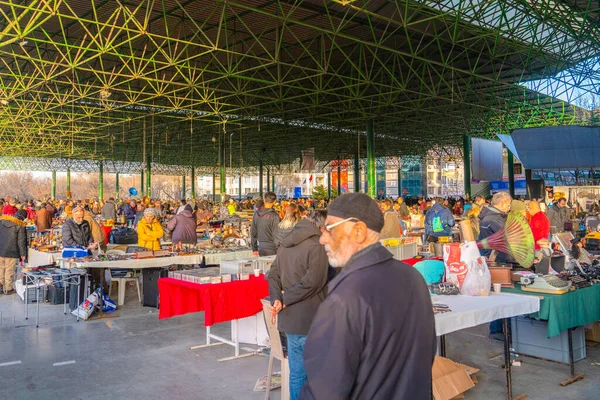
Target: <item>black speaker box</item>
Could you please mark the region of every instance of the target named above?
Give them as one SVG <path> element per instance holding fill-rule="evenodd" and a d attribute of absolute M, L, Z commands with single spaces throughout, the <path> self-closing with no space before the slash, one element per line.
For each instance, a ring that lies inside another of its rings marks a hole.
<path fill-rule="evenodd" d="M 143 306 L 153 307 L 157 308 L 159 304 L 158 281 L 159 278 L 168 276 L 168 269 L 144 269 L 142 273 L 143 278 L 142 279 L 143 284 L 142 293 L 142 302 Z"/>

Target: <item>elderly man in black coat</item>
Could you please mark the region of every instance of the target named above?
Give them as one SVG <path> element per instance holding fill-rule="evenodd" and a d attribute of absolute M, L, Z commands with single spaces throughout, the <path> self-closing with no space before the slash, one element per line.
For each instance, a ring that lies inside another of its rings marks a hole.
<path fill-rule="evenodd" d="M 88 222 L 84 220 L 84 210 L 80 207 L 75 207 L 72 212 L 72 218 L 67 220 L 63 225 L 62 230 L 62 243 L 64 247 L 81 246 L 87 248 L 93 248 L 97 247 L 97 244 L 93 243 L 93 239 L 90 226 Z"/>
<path fill-rule="evenodd" d="M 328 296 L 319 308 L 309 332 L 305 347 L 305 363 L 307 382 L 302 390 L 300 399 L 334 399 L 431 400 L 432 367 L 437 343 L 430 295 L 425 282 L 419 273 L 409 265 L 393 259 L 391 253 L 379 243 L 379 233 L 384 224 L 383 217 L 374 200 L 364 194 L 352 193 L 337 198 L 329 207 L 327 220 L 320 241 L 325 247 L 330 265 L 344 269 L 329 285 Z"/>

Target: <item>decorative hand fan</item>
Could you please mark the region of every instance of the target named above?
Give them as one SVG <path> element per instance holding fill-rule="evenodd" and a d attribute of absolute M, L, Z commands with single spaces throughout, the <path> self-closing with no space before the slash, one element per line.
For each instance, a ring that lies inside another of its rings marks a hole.
<path fill-rule="evenodd" d="M 505 227 L 487 238 L 477 242 L 479 248 L 495 250 L 504 253 L 512 255 L 515 259 L 522 267 L 526 268 L 530 267 L 533 263 L 535 255 L 535 245 L 533 235 L 526 219 L 517 210 L 509 213 Z"/>

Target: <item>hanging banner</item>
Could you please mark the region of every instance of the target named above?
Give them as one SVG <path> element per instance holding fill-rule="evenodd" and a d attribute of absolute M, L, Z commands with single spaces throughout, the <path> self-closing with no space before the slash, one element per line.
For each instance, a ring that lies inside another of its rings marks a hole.
<path fill-rule="evenodd" d="M 338 182 L 338 164 L 340 165 L 341 179 L 341 191 L 340 195 L 348 193 L 348 164 L 347 160 L 343 160 L 339 161 L 331 161 L 331 177 L 332 181 L 331 184 L 332 188 L 337 188 Z"/>
<path fill-rule="evenodd" d="M 302 150 L 301 155 L 301 170 L 308 171 L 313 171 L 315 168 L 315 151 L 314 147 L 308 149 Z"/>
<path fill-rule="evenodd" d="M 471 138 L 472 144 L 472 162 L 471 166 L 472 172 L 472 179 L 482 181 L 498 181 L 502 180 L 503 172 L 502 142 L 476 138 Z"/>

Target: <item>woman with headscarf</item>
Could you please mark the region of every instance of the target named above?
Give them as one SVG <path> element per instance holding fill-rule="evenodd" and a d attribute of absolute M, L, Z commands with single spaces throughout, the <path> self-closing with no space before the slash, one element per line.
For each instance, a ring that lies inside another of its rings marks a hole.
<path fill-rule="evenodd" d="M 139 246 L 148 248 L 150 250 L 161 250 L 160 240 L 163 236 L 164 232 L 162 226 L 156 218 L 154 208 L 148 208 L 143 211 L 143 216 L 137 225 L 138 243 Z"/>
<path fill-rule="evenodd" d="M 529 224 L 532 231 L 535 243 L 535 250 L 541 250 L 540 241 L 543 240 L 547 241 L 550 235 L 550 222 L 547 216 L 542 212 L 541 212 L 539 203 L 536 201 L 530 201 L 527 205 L 527 212 L 529 216 Z"/>

